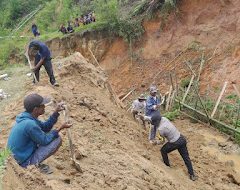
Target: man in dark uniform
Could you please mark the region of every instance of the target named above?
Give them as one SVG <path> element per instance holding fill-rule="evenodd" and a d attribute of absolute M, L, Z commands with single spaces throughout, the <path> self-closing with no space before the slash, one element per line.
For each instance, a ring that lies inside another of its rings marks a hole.
<path fill-rule="evenodd" d="M 55 79 L 52 66 L 51 59 L 51 53 L 49 49 L 46 45 L 45 43 L 35 40 L 31 42 L 30 43 L 28 49 L 28 54 L 31 60 L 34 60 L 35 67 L 33 68 L 32 69 L 36 76 L 36 78 L 39 82 L 39 72 L 42 65 L 44 66 L 47 73 L 49 77 L 50 81 L 51 84 L 55 86 L 59 86 Z"/>

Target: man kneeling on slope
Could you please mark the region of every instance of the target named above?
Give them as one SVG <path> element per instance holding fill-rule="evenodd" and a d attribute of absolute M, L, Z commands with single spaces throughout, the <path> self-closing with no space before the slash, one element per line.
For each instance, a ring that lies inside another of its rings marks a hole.
<path fill-rule="evenodd" d="M 192 163 L 190 159 L 187 147 L 187 142 L 185 138 L 178 130 L 167 118 L 163 117 L 162 116 L 160 123 L 158 130 L 159 130 L 161 136 L 165 137 L 168 141 L 166 144 L 164 144 L 160 151 L 161 151 L 162 157 L 165 164 L 166 165 L 170 167 L 170 165 L 168 157 L 168 153 L 169 153 L 177 149 L 183 159 L 186 166 L 188 170 L 189 175 L 191 180 L 194 181 L 196 180 L 196 177 L 193 170 Z"/>
<path fill-rule="evenodd" d="M 8 140 L 8 147 L 11 151 L 18 164 L 23 167 L 27 167 L 29 165 L 35 165 L 37 166 L 46 159 L 55 153 L 61 145 L 62 140 L 58 133 L 63 129 L 71 127 L 71 124 L 64 123 L 60 128 L 51 130 L 53 126 L 57 121 L 59 116 L 59 112 L 65 108 L 60 104 L 58 105 L 53 113 L 49 118 L 49 119 L 43 122 L 37 119 L 39 116 L 44 114 L 45 110 L 45 105 L 51 101 L 37 94 L 29 94 L 24 100 L 24 107 L 26 111 L 17 116 L 15 124 L 11 130 Z"/>

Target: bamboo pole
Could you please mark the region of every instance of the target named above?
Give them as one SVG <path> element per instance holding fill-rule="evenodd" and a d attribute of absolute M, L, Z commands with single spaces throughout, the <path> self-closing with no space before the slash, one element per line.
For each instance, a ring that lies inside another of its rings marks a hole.
<path fill-rule="evenodd" d="M 232 85 L 234 89 L 238 96 L 239 99 L 240 97 L 240 93 L 237 87 L 233 81 L 232 84 Z"/>
<path fill-rule="evenodd" d="M 205 64 L 204 53 L 202 53 L 202 56 L 200 65 L 199 72 L 197 80 L 197 83 L 200 79 L 201 73 L 203 68 L 204 62 Z"/>
<path fill-rule="evenodd" d="M 210 118 L 205 106 L 204 105 L 200 96 L 198 92 L 196 87 L 195 86 L 194 84 L 193 87 L 193 88 L 198 97 L 199 100 L 201 104 L 208 119 L 208 120 L 210 124 Z"/>
<path fill-rule="evenodd" d="M 174 86 L 172 73 L 169 74 L 171 84 L 173 89 L 174 90 L 175 90 L 175 86 Z"/>
<path fill-rule="evenodd" d="M 213 118 L 217 109 L 218 106 L 225 91 L 228 83 L 226 80 L 225 82 L 222 89 L 217 101 L 213 110 L 212 115 L 211 113 L 211 118 Z"/>
<path fill-rule="evenodd" d="M 219 122 L 221 119 L 221 118 L 223 111 L 224 110 L 226 106 L 224 105 L 223 105 L 218 118 Z"/>
<path fill-rule="evenodd" d="M 92 56 L 99 67 L 99 68 L 103 70 L 100 65 L 95 56 L 89 47 L 88 49 L 91 55 Z"/>
<path fill-rule="evenodd" d="M 112 87 L 110 83 L 108 82 L 106 82 L 105 85 L 112 96 L 115 102 L 119 107 L 124 108 L 125 106 L 124 105 L 117 96 Z"/>
<path fill-rule="evenodd" d="M 121 100 L 122 102 L 130 95 L 136 90 L 134 89 L 133 89 L 125 95 Z"/>
<path fill-rule="evenodd" d="M 187 89 L 182 100 L 182 103 L 184 103 L 187 96 L 191 87 L 195 76 L 193 74 L 192 76 Z"/>
<path fill-rule="evenodd" d="M 168 96 L 166 103 L 166 107 L 165 110 L 168 111 L 169 109 L 170 99 L 172 92 L 172 86 L 170 86 Z"/>
<path fill-rule="evenodd" d="M 176 90 L 174 90 L 170 99 L 170 102 L 169 109 L 173 108 L 172 107 L 172 106 L 175 96 Z"/>
<path fill-rule="evenodd" d="M 193 70 L 191 66 L 188 61 L 183 62 L 186 63 L 186 64 L 190 70 L 193 74 L 195 77 L 196 75 L 196 74 Z"/>

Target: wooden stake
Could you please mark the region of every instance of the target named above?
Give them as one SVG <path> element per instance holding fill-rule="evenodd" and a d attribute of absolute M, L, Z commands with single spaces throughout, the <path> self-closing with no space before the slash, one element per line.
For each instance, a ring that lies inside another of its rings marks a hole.
<path fill-rule="evenodd" d="M 107 85 L 105 85 L 108 90 L 112 96 L 115 102 L 119 107 L 124 108 L 126 107 L 124 105 L 117 96 L 112 87 L 110 83 L 108 82 L 104 83 Z"/>
<path fill-rule="evenodd" d="M 27 51 L 26 50 L 25 55 L 28 61 L 31 71 L 32 74 L 35 81 L 35 84 L 39 83 L 38 82 L 38 80 L 37 79 L 34 71 L 32 71 L 32 67 L 33 68 L 28 54 L 29 47 L 28 49 L 29 45 L 28 44 Z"/>
<path fill-rule="evenodd" d="M 122 102 L 131 94 L 136 90 L 134 89 L 133 89 L 125 95 L 121 100 Z"/>
<path fill-rule="evenodd" d="M 170 99 L 172 92 L 172 86 L 170 86 L 168 96 L 166 103 L 166 107 L 165 110 L 168 111 L 169 109 Z"/>
<path fill-rule="evenodd" d="M 176 95 L 178 96 L 179 93 L 177 92 L 179 91 L 178 80 L 176 71 L 176 67 L 174 67 L 175 78 L 176 88 Z"/>
<path fill-rule="evenodd" d="M 91 54 L 91 56 L 92 56 L 99 67 L 101 69 L 102 69 L 94 54 L 93 53 L 89 47 L 88 49 Z"/>
<path fill-rule="evenodd" d="M 186 64 L 190 70 L 193 74 L 195 77 L 196 75 L 196 74 L 193 70 L 191 66 L 188 61 L 183 62 L 186 63 Z"/>
<path fill-rule="evenodd" d="M 204 53 L 202 53 L 202 56 L 200 65 L 199 72 L 197 80 L 197 83 L 200 79 L 201 73 L 203 68 L 204 62 L 205 64 Z"/>
<path fill-rule="evenodd" d="M 209 115 L 205 106 L 203 103 L 201 98 L 197 90 L 197 89 L 193 83 L 193 88 L 198 97 L 199 100 L 201 104 L 208 119 L 209 123 L 211 122 L 210 119 Z"/>
<path fill-rule="evenodd" d="M 232 83 L 232 85 L 234 89 L 238 96 L 239 99 L 240 97 L 240 93 L 238 89 L 235 84 L 236 83 Z"/>
<path fill-rule="evenodd" d="M 187 96 L 191 87 L 195 76 L 193 74 L 192 76 L 187 89 L 182 100 L 182 103 L 184 103 Z"/>
<path fill-rule="evenodd" d="M 170 73 L 170 80 L 173 90 L 175 90 L 175 86 L 174 86 L 172 73 Z"/>
<path fill-rule="evenodd" d="M 81 168 L 79 163 L 77 162 L 76 157 L 74 150 L 74 147 L 72 139 L 71 130 L 69 127 L 67 130 L 67 134 L 69 142 L 70 151 L 71 155 L 71 159 L 75 167 L 78 171 L 82 173 L 83 172 Z M 64 120 L 66 123 L 69 122 L 69 118 L 68 116 L 69 112 L 68 111 L 67 106 L 64 106 L 65 109 L 63 110 Z"/>
<path fill-rule="evenodd" d="M 175 96 L 176 90 L 174 90 L 170 99 L 170 102 L 169 109 L 173 108 L 172 107 L 172 106 Z"/>
<path fill-rule="evenodd" d="M 218 118 L 219 122 L 221 119 L 221 118 L 224 108 L 225 110 L 225 105 L 223 105 Z"/>
<path fill-rule="evenodd" d="M 225 82 L 222 89 L 217 101 L 213 110 L 212 115 L 211 113 L 211 118 L 213 118 L 213 116 L 214 116 L 218 106 L 225 91 L 227 86 L 228 82 L 225 81 Z"/>

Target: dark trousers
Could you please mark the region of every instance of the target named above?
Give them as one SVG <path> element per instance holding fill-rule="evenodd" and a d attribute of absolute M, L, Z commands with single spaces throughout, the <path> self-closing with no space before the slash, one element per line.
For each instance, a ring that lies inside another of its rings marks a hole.
<path fill-rule="evenodd" d="M 157 130 L 159 126 L 161 120 L 161 116 L 159 111 L 157 110 L 155 111 L 150 115 L 151 117 L 151 123 L 153 126 L 151 129 L 149 136 L 149 140 L 153 140 L 155 139 Z"/>
<path fill-rule="evenodd" d="M 161 152 L 164 163 L 168 166 L 170 166 L 169 160 L 168 157 L 168 153 L 169 153 L 177 149 L 183 159 L 186 166 L 188 170 L 189 175 L 194 175 L 193 169 L 191 161 L 189 157 L 189 155 L 187 147 L 187 142 L 184 136 L 181 135 L 179 139 L 176 142 L 172 143 L 168 142 L 161 148 Z"/>
<path fill-rule="evenodd" d="M 50 58 L 48 61 L 47 59 L 43 65 L 44 66 L 47 73 L 49 77 L 50 81 L 50 82 L 52 85 L 55 84 L 56 81 L 54 75 L 52 65 Z M 39 81 L 40 73 L 40 71 L 41 67 L 35 71 L 35 75 L 38 82 Z M 39 61 L 40 61 L 41 57 L 37 56 L 35 58 L 35 67 Z"/>

